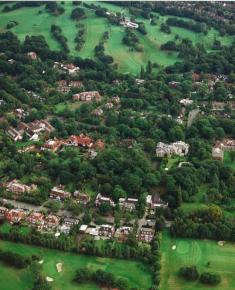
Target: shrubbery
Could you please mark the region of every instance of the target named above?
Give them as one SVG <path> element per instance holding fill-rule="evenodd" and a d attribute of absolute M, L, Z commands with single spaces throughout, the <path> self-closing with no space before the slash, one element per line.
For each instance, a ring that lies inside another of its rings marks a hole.
<path fill-rule="evenodd" d="M 204 284 L 211 285 L 216 285 L 220 283 L 221 281 L 221 277 L 219 274 L 211 272 L 204 272 L 200 275 L 198 269 L 197 271 L 197 267 L 193 265 L 194 266 L 189 266 L 181 267 L 179 271 L 179 275 L 189 281 L 195 281 L 199 279 L 200 276 L 200 281 L 200 282 Z"/>
<path fill-rule="evenodd" d="M 76 274 L 75 281 L 79 283 L 83 283 L 91 281 L 96 283 L 104 287 L 116 287 L 121 290 L 125 290 L 129 289 L 128 283 L 126 279 L 117 277 L 113 274 L 100 269 L 95 271 L 93 271 L 87 267 L 83 267 L 78 270 Z"/>
<path fill-rule="evenodd" d="M 196 267 L 197 266 L 187 266 L 185 267 L 181 267 L 179 272 L 180 276 L 181 276 L 190 281 L 196 281 L 199 277 L 199 273 Z"/>
<path fill-rule="evenodd" d="M 3 251 L 5 250 L 0 249 L 0 261 L 1 261 L 10 266 L 12 266 L 18 268 L 24 268 L 28 266 L 31 262 L 31 259 L 23 256 L 19 254 L 8 251 Z"/>
<path fill-rule="evenodd" d="M 200 281 L 204 284 L 212 285 L 216 285 L 220 283 L 221 281 L 221 276 L 219 274 L 210 272 L 206 272 L 202 273 L 200 277 Z"/>

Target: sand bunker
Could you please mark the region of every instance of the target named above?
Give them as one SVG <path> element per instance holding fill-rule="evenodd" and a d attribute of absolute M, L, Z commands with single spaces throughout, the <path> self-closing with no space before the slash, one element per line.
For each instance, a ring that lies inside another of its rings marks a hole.
<path fill-rule="evenodd" d="M 60 273 L 62 270 L 62 268 L 63 264 L 61 263 L 57 263 L 56 266 L 58 272 Z"/>
<path fill-rule="evenodd" d="M 54 280 L 54 279 L 48 276 L 46 278 L 47 283 L 48 282 L 53 282 Z"/>
<path fill-rule="evenodd" d="M 44 263 L 44 260 L 41 260 L 37 263 L 42 264 Z"/>
<path fill-rule="evenodd" d="M 176 250 L 176 245 L 173 245 L 172 248 L 172 250 Z"/>
<path fill-rule="evenodd" d="M 218 241 L 218 245 L 222 247 L 222 245 L 223 247 L 225 242 L 223 241 Z"/>

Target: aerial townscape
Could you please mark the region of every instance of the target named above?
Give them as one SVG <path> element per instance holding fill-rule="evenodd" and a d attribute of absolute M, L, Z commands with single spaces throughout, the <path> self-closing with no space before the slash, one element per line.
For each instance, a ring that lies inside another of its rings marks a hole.
<path fill-rule="evenodd" d="M 7 290 L 231 290 L 235 288 L 235 1 L 29 1 L 0 1 L 0 290 Z"/>

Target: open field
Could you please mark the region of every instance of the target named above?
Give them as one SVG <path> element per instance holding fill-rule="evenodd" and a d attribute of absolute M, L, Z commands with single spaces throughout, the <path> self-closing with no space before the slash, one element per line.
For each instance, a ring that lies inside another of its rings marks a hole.
<path fill-rule="evenodd" d="M 162 256 L 161 285 L 160 290 L 196 290 L 198 289 L 203 290 L 207 289 L 222 290 L 235 290 L 235 245 L 227 243 L 222 247 L 218 246 L 216 241 L 184 239 L 178 238 L 172 238 L 164 231 L 162 238 L 161 248 Z M 188 265 L 196 265 L 200 272 L 207 271 L 211 271 L 219 273 L 222 277 L 222 281 L 221 284 L 215 287 L 208 287 L 198 282 L 189 282 L 179 277 L 178 276 L 179 267 Z M 172 245 L 176 245 L 176 250 L 172 250 Z M 208 262 L 210 262 L 210 266 L 206 267 Z"/>
<path fill-rule="evenodd" d="M 106 270 L 111 272 L 118 276 L 128 279 L 131 287 L 139 287 L 144 290 L 149 288 L 151 285 L 151 274 L 147 268 L 143 264 L 138 262 L 106 258 L 92 257 L 65 252 L 26 245 L 22 244 L 3 241 L 0 241 L 0 248 L 18 253 L 24 255 L 28 255 L 37 254 L 41 256 L 44 261 L 43 266 L 43 273 L 48 276 L 54 278 L 54 282 L 51 283 L 53 290 L 85 290 L 96 290 L 100 288 L 95 285 L 89 284 L 83 285 L 79 285 L 72 282 L 75 275 L 76 269 L 82 266 L 88 266 L 95 270 L 100 269 Z M 0 263 L 0 289 L 5 290 L 27 290 L 32 288 L 32 281 L 28 270 L 17 270 L 4 266 Z M 56 266 L 57 263 L 63 263 L 62 272 L 58 273 Z"/>
<path fill-rule="evenodd" d="M 186 213 L 189 213 L 193 211 L 202 209 L 206 207 L 205 199 L 204 197 L 207 191 L 208 190 L 207 185 L 204 185 L 199 188 L 197 193 L 194 197 L 194 198 L 193 202 L 183 202 L 180 208 Z"/>
<path fill-rule="evenodd" d="M 68 102 L 63 102 L 56 105 L 55 104 L 54 111 L 54 112 L 58 114 L 59 113 L 63 112 L 66 109 L 74 111 L 80 107 L 84 102 L 72 102 L 66 101 Z"/>
<path fill-rule="evenodd" d="M 109 31 L 110 37 L 105 45 L 106 53 L 112 55 L 115 61 L 118 65 L 121 72 L 130 72 L 136 74 L 140 72 L 141 65 L 146 66 L 147 61 L 150 60 L 164 66 L 173 64 L 178 60 L 177 53 L 162 51 L 159 47 L 168 40 L 174 40 L 177 34 L 181 38 L 187 38 L 191 39 L 193 43 L 202 42 L 209 51 L 215 37 L 220 40 L 223 44 L 227 45 L 232 42 L 232 38 L 228 36 L 220 37 L 217 31 L 211 29 L 207 35 L 193 32 L 184 28 L 171 27 L 172 33 L 166 34 L 160 31 L 160 26 L 169 16 L 160 16 L 155 27 L 150 24 L 149 20 L 138 18 L 135 21 L 142 21 L 146 24 L 147 36 L 137 32 L 140 42 L 144 48 L 142 52 L 131 52 L 127 46 L 123 45 L 122 40 L 124 33 L 124 29 L 120 26 L 111 25 L 106 18 L 97 17 L 92 9 L 85 8 L 87 18 L 81 21 L 85 26 L 85 43 L 83 47 L 80 51 L 75 51 L 75 46 L 74 39 L 78 29 L 75 22 L 70 19 L 71 12 L 74 7 L 71 2 L 64 2 L 65 13 L 59 16 L 53 16 L 46 12 L 44 7 L 27 8 L 23 8 L 7 13 L 0 12 L 0 31 L 4 31 L 4 28 L 9 21 L 17 20 L 20 24 L 11 30 L 16 33 L 20 40 L 23 41 L 26 35 L 44 35 L 51 49 L 59 50 L 60 46 L 56 40 L 52 38 L 50 31 L 51 24 L 56 24 L 62 27 L 63 34 L 68 38 L 68 45 L 70 49 L 70 53 L 75 56 L 87 57 L 94 58 L 94 48 L 100 40 L 102 35 L 105 31 Z M 128 10 L 112 4 L 99 2 L 99 5 L 105 7 L 114 12 L 123 12 L 125 16 L 129 16 Z"/>

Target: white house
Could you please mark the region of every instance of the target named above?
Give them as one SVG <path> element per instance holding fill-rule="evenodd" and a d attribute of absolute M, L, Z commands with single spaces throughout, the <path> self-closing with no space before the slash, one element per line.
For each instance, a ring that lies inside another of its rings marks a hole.
<path fill-rule="evenodd" d="M 189 144 L 186 143 L 182 141 L 178 141 L 170 144 L 168 144 L 161 142 L 158 143 L 156 149 L 156 153 L 157 157 L 163 157 L 167 156 L 168 157 L 173 155 L 184 156 L 188 154 L 189 148 Z"/>

